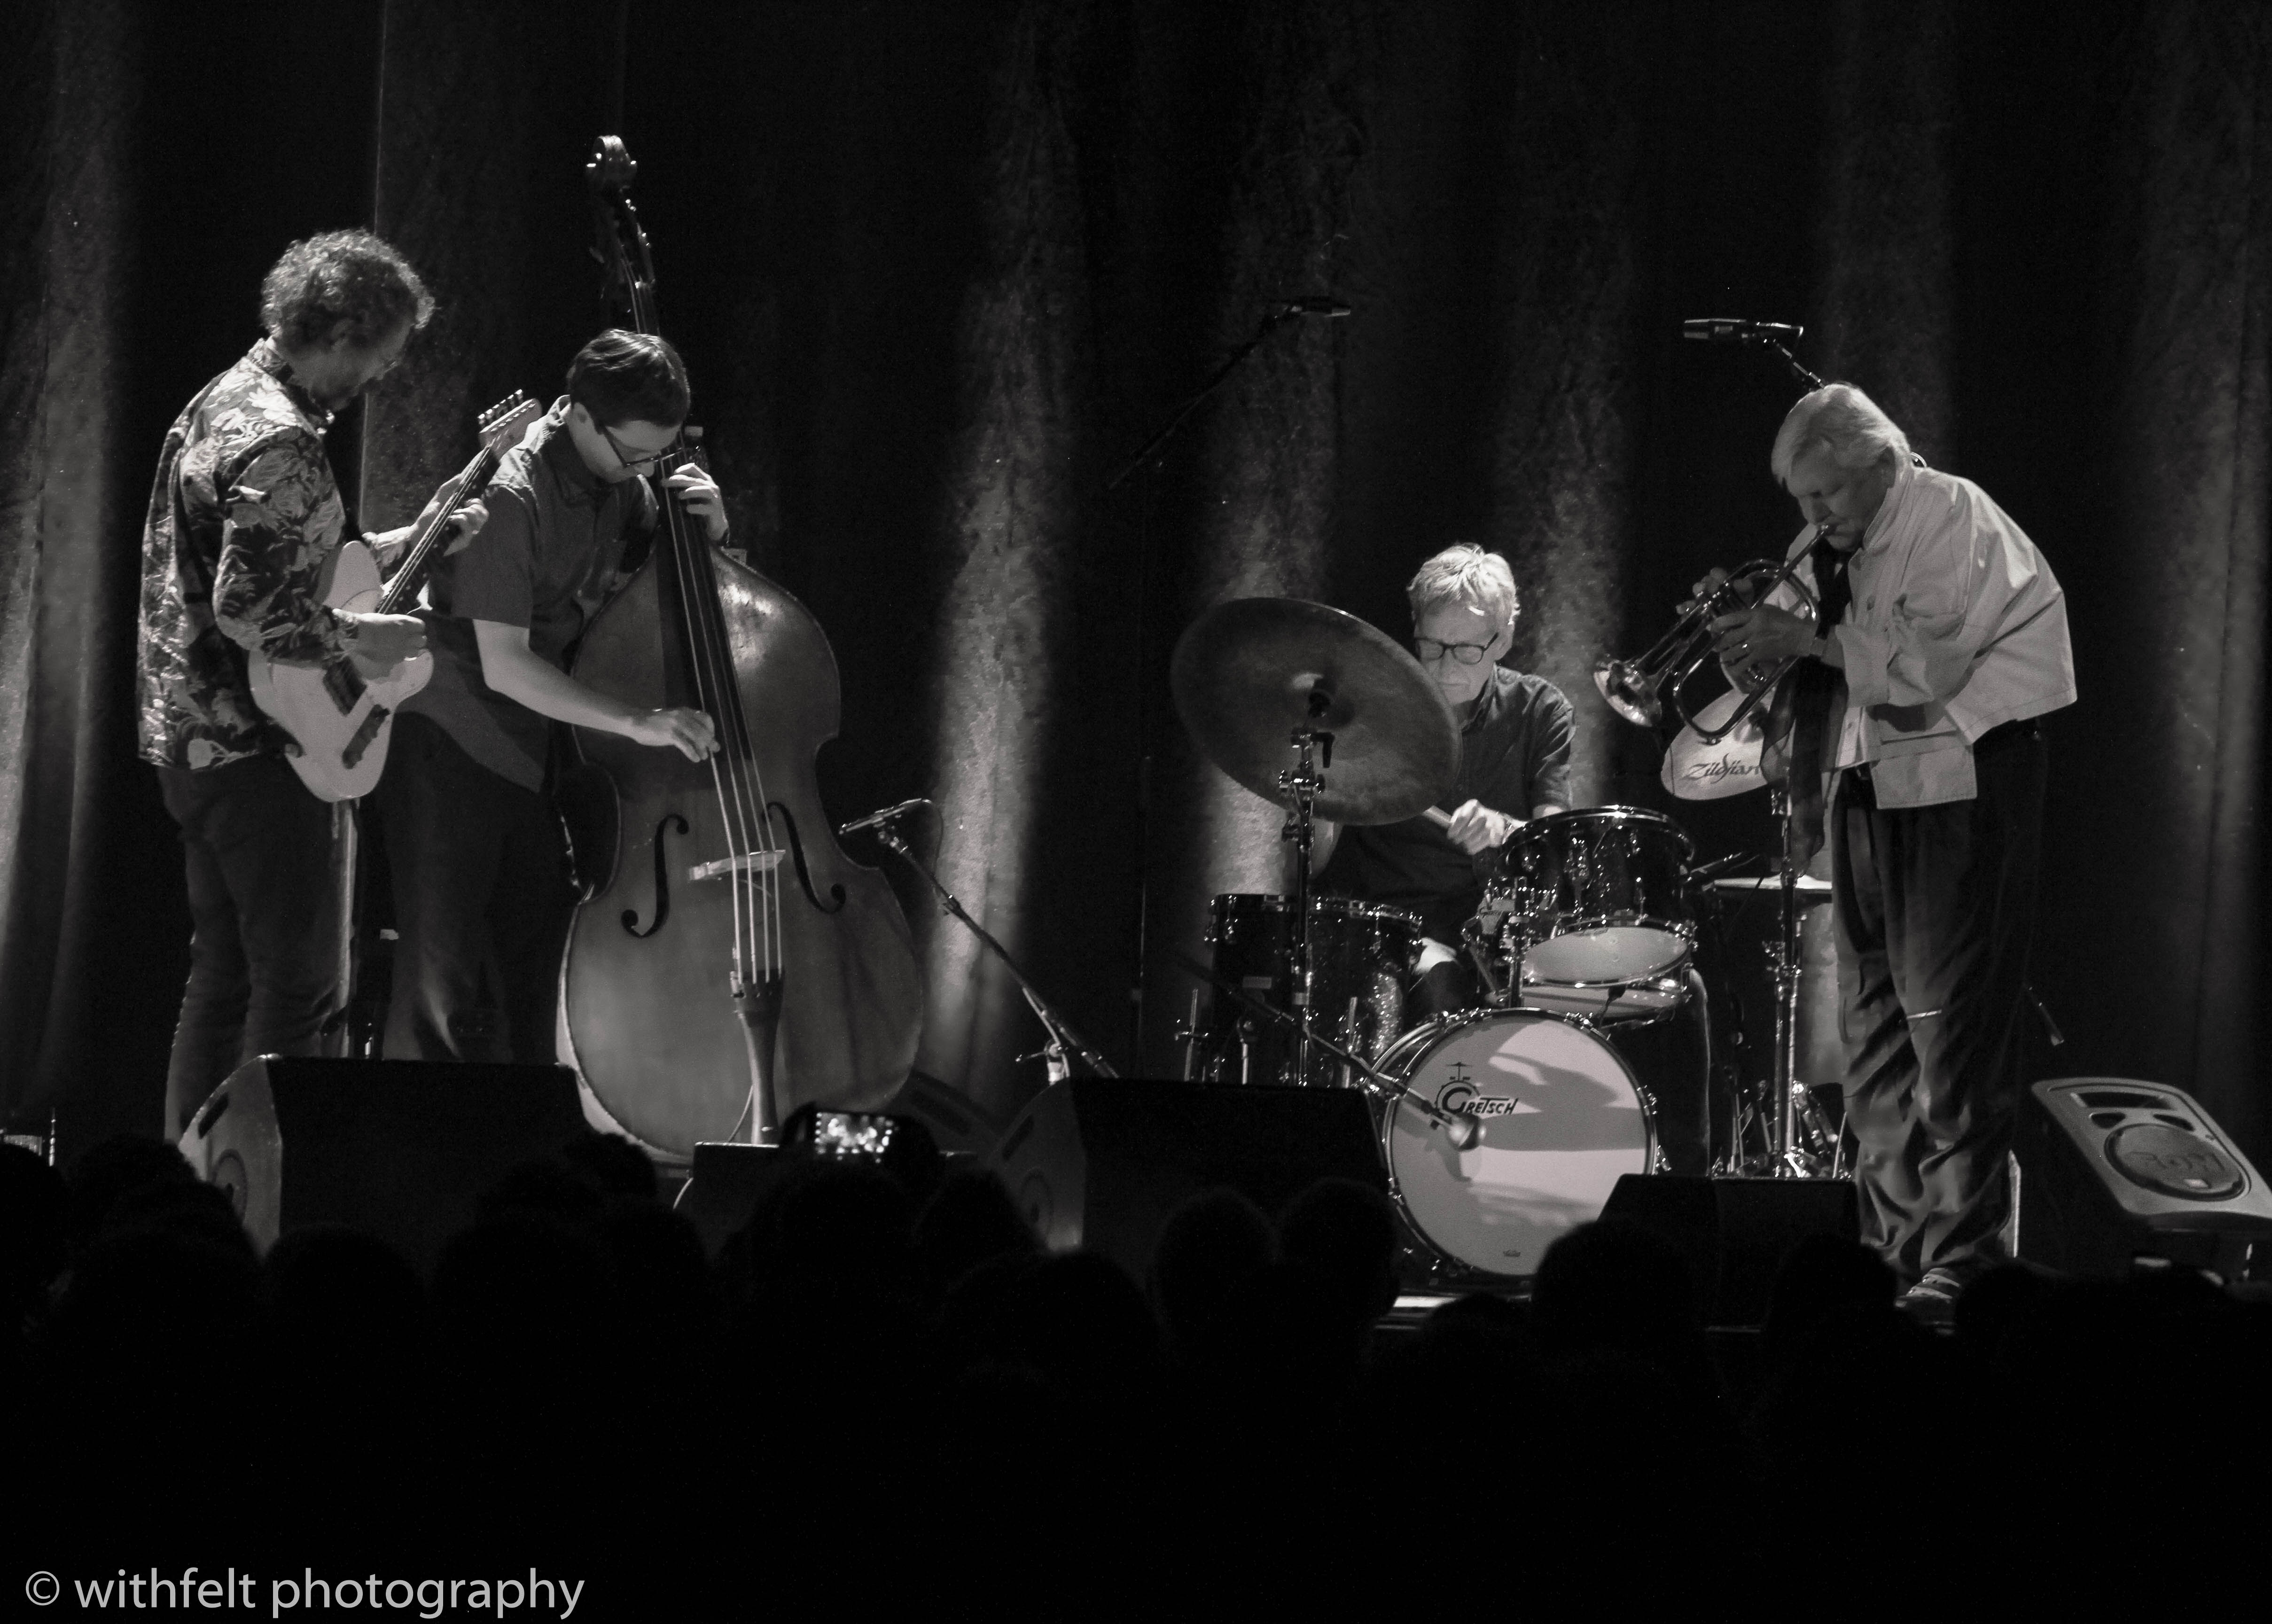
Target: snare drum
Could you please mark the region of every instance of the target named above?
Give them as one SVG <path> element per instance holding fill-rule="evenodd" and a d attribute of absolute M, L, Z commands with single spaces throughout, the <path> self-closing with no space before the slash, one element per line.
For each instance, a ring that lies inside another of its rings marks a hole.
<path fill-rule="evenodd" d="M 1509 1009 L 1469 1013 L 1416 1027 L 1390 1047 L 1380 1066 L 1420 1098 L 1481 1118 L 1482 1135 L 1475 1148 L 1458 1151 L 1409 1102 L 1400 1100 L 1384 1111 L 1382 1134 L 1393 1194 L 1416 1234 L 1446 1261 L 1498 1277 L 1533 1276 L 1548 1246 L 1569 1230 L 1599 1216 L 1618 1177 L 1651 1171 L 1657 1159 L 1651 1104 L 1623 1057 L 1583 1021 L 1543 1012 Z"/>
<path fill-rule="evenodd" d="M 1696 933 L 1696 917 L 1685 879 L 1693 844 L 1673 819 L 1645 809 L 1611 806 L 1560 813 L 1528 823 L 1492 856 L 1481 917 L 1506 915 L 1505 926 L 1527 937 L 1525 979 L 1573 987 L 1618 987 L 1670 976 L 1686 961 Z"/>
<path fill-rule="evenodd" d="M 1405 988 L 1420 953 L 1421 926 L 1416 917 L 1401 910 L 1336 897 L 1312 897 L 1312 1029 L 1373 1065 L 1403 1029 Z M 1196 1077 L 1207 1082 L 1345 1086 L 1344 1061 L 1313 1044 L 1306 1074 L 1297 1065 L 1298 1035 L 1218 992 L 1195 1042 Z M 1209 936 L 1214 976 L 1282 1011 L 1294 1014 L 1290 898 L 1277 894 L 1225 894 L 1212 900 Z"/>

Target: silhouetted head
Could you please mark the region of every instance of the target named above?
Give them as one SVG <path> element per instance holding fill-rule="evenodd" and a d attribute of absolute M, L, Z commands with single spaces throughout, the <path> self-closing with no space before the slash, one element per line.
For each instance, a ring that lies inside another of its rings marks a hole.
<path fill-rule="evenodd" d="M 1231 1324 L 1237 1302 L 1274 1260 L 1274 1237 L 1267 1219 L 1253 1202 L 1237 1191 L 1225 1188 L 1205 1192 L 1190 1199 L 1168 1219 L 1156 1242 L 1150 1273 L 1150 1297 L 1171 1351 L 1185 1358 L 1204 1357 L 1219 1343 Z"/>
<path fill-rule="evenodd" d="M 925 1270 L 938 1289 L 945 1290 L 975 1269 L 996 1258 L 1035 1256 L 1039 1245 L 1008 1192 L 991 1171 L 960 1168 L 947 1174 L 918 1219 L 915 1233 L 916 1251 Z"/>
<path fill-rule="evenodd" d="M 1534 1283 L 1533 1303 L 1538 1330 L 1549 1347 L 1566 1351 L 1617 1351 L 1657 1359 L 1700 1334 L 1693 1310 L 1686 1262 L 1678 1251 L 1646 1231 L 1613 1218 L 1582 1225 L 1569 1231 L 1549 1246 Z"/>
<path fill-rule="evenodd" d="M 1314 1183 L 1286 1208 L 1278 1223 L 1279 1253 L 1287 1262 L 1307 1269 L 1324 1287 L 1327 1304 L 1338 1321 L 1355 1327 L 1369 1326 L 1394 1307 L 1396 1292 L 1395 1263 L 1399 1239 L 1395 1217 L 1383 1192 L 1355 1180 L 1335 1179 Z"/>

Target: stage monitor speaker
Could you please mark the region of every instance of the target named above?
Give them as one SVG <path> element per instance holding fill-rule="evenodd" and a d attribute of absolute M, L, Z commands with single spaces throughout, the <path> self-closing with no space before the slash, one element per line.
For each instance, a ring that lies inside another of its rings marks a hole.
<path fill-rule="evenodd" d="M 240 1066 L 199 1108 L 179 1147 L 200 1178 L 226 1190 L 257 1246 L 265 1253 L 283 1232 L 319 1223 L 348 1224 L 388 1240 L 421 1270 L 430 1269 L 445 1240 L 475 1220 L 477 1197 L 518 1164 L 550 1153 L 587 1133 L 572 1073 L 568 1068 L 264 1057 Z"/>
<path fill-rule="evenodd" d="M 1365 1096 L 1356 1090 L 1224 1086 L 1168 1081 L 1080 1078 L 1055 1083 L 1035 1098 L 1008 1127 L 990 1162 L 1028 1221 L 1052 1252 L 1083 1248 L 1111 1257 L 1140 1283 L 1147 1276 L 1155 1239 L 1168 1217 L 1190 1196 L 1222 1186 L 1240 1191 L 1272 1215 L 1312 1184 L 1325 1178 L 1352 1179 L 1385 1191 L 1385 1171 Z"/>
<path fill-rule="evenodd" d="M 1788 1254 L 1804 1239 L 1820 1233 L 1858 1240 L 1858 1209 L 1854 1185 L 1843 1179 L 1704 1177 L 1628 1174 L 1618 1179 L 1601 1217 L 1628 1222 L 1678 1248 L 1685 1256 L 1700 1314 L 1708 1325 L 1729 1327 L 1763 1323 L 1777 1276 Z"/>
<path fill-rule="evenodd" d="M 2272 1196 L 2258 1172 L 2188 1094 L 2170 1085 L 2122 1078 L 2083 1077 L 2034 1082 L 2018 1126 L 2020 1256 L 2026 1261 L 2080 1274 L 2126 1274 L 2141 1256 L 2216 1270 L 2230 1280 L 2272 1275 Z"/>

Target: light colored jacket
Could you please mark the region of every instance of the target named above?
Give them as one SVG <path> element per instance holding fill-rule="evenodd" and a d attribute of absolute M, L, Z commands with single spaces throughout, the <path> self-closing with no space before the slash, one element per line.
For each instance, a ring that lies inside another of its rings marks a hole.
<path fill-rule="evenodd" d="M 1851 606 L 1832 633 L 1842 661 L 1848 703 L 1828 760 L 1838 768 L 1869 763 L 1877 804 L 1887 810 L 1969 800 L 1977 792 L 1971 745 L 1992 728 L 2064 707 L 2078 697 L 2063 592 L 2046 561 L 2022 528 L 1973 482 L 1924 467 L 1903 466 L 1849 565 Z M 1794 541 L 1787 557 L 1802 552 L 1815 533 L 1810 525 Z"/>

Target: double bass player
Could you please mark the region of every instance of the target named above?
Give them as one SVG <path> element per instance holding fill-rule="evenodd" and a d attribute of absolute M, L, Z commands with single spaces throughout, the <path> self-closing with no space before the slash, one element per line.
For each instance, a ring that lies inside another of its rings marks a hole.
<path fill-rule="evenodd" d="M 674 347 L 657 335 L 609 329 L 586 344 L 567 370 L 567 392 L 503 460 L 484 496 L 490 524 L 477 544 L 437 566 L 423 613 L 436 667 L 429 685 L 402 707 L 385 775 L 376 793 L 391 872 L 399 941 L 383 1050 L 389 1059 L 553 1062 L 558 972 L 574 907 L 563 834 L 549 797 L 552 721 L 615 734 L 701 762 L 717 747 L 713 721 L 698 708 L 633 707 L 601 694 L 567 672 L 581 632 L 619 580 L 627 542 L 656 528 L 657 501 L 646 480 L 676 442 L 691 401 L 684 365 Z M 661 484 L 718 543 L 728 530 L 722 499 L 709 475 L 691 464 L 670 471 Z"/>

